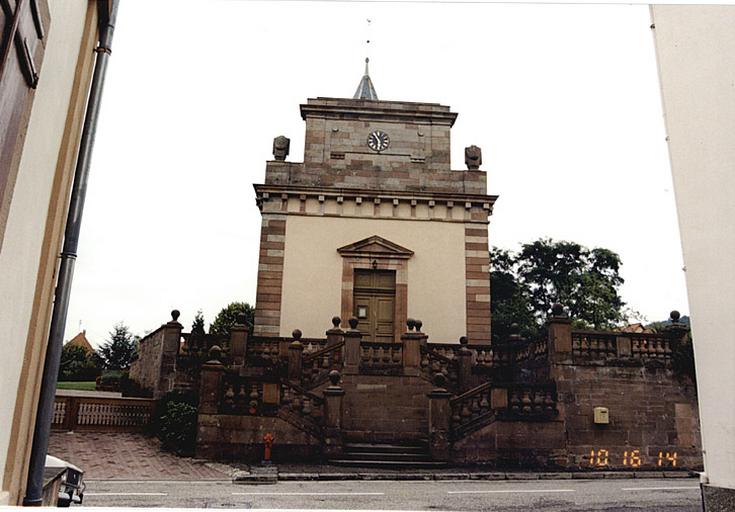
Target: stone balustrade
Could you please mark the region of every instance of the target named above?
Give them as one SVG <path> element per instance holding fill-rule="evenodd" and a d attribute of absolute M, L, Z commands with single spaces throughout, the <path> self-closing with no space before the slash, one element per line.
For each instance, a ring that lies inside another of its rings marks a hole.
<path fill-rule="evenodd" d="M 316 351 L 308 352 L 304 348 L 302 367 L 302 385 L 308 389 L 310 389 L 326 381 L 331 370 L 340 370 L 343 362 L 343 353 L 344 341 L 339 341 Z"/>
<path fill-rule="evenodd" d="M 522 419 L 526 418 L 541 419 L 548 419 L 552 418 L 558 414 L 556 391 L 552 382 L 547 384 L 522 384 L 509 386 L 508 391 L 508 406 L 501 414 L 504 419 Z"/>
<path fill-rule="evenodd" d="M 296 384 L 285 382 L 267 382 L 262 379 L 241 376 L 230 372 L 224 372 L 221 379 L 221 390 L 216 399 L 218 414 L 233 415 L 268 416 L 298 416 L 300 420 L 310 423 L 309 427 L 317 429 L 321 422 L 323 399 L 317 395 L 313 394 Z"/>
<path fill-rule="evenodd" d="M 571 334 L 572 354 L 575 362 L 594 361 L 601 361 L 612 363 L 623 360 L 635 360 L 642 362 L 652 360 L 669 361 L 672 355 L 671 338 L 667 333 L 635 333 L 613 332 L 581 331 L 573 330 Z"/>
<path fill-rule="evenodd" d="M 249 340 L 246 353 L 245 360 L 246 365 L 256 367 L 277 365 L 281 358 L 280 344 L 278 339 L 258 337 L 254 337 Z"/>
<path fill-rule="evenodd" d="M 427 380 L 433 382 L 436 375 L 442 373 L 446 379 L 446 386 L 449 391 L 456 391 L 459 387 L 459 373 L 458 362 L 459 356 L 453 351 L 444 350 L 435 352 L 429 344 L 425 347 L 421 347 L 421 362 L 420 364 L 422 376 Z"/>
<path fill-rule="evenodd" d="M 502 384 L 487 382 L 468 391 L 450 400 L 451 416 L 452 438 L 456 440 L 496 420 L 549 420 L 558 415 L 556 391 L 553 383 L 533 384 Z"/>
<path fill-rule="evenodd" d="M 403 367 L 403 345 L 400 343 L 390 343 L 363 341 L 360 345 L 360 371 L 371 374 L 387 372 L 400 373 Z"/>

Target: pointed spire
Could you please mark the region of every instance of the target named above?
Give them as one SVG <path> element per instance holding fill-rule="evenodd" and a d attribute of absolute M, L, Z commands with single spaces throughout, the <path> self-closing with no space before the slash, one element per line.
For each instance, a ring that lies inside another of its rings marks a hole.
<path fill-rule="evenodd" d="M 376 101 L 378 100 L 377 94 L 370 78 L 368 68 L 369 58 L 365 58 L 365 72 L 352 99 L 364 99 Z"/>

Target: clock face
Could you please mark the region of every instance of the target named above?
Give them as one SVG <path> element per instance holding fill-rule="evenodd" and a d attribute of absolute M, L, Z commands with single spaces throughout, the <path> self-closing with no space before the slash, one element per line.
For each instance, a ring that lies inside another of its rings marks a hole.
<path fill-rule="evenodd" d="M 367 141 L 369 148 L 375 151 L 379 152 L 384 150 L 388 148 L 390 143 L 390 139 L 386 133 L 378 130 L 376 130 L 369 134 Z"/>

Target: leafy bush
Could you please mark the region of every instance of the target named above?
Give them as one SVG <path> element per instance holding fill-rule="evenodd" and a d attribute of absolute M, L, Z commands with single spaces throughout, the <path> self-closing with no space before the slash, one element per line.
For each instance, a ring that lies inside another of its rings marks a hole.
<path fill-rule="evenodd" d="M 100 380 L 101 384 L 106 385 L 119 385 L 120 380 L 123 372 L 117 371 L 107 371 L 102 374 Z"/>
<path fill-rule="evenodd" d="M 129 377 L 128 372 L 123 372 L 120 378 L 119 385 L 119 389 L 124 397 L 137 397 L 152 398 L 152 390 L 143 388 L 138 382 L 133 380 Z"/>
<path fill-rule="evenodd" d="M 95 352 L 90 352 L 79 346 L 68 344 L 63 347 L 59 370 L 59 381 L 93 381 L 101 372 L 101 362 Z"/>
<path fill-rule="evenodd" d="M 180 455 L 193 455 L 195 449 L 197 425 L 197 407 L 198 399 L 196 395 L 192 393 L 169 392 L 159 400 L 152 424 L 153 431 L 161 441 L 161 445 L 164 450 L 172 451 Z"/>

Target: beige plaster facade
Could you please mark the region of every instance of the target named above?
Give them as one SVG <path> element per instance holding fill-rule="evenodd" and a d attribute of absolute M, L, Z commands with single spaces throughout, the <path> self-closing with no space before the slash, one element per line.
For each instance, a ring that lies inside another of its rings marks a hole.
<path fill-rule="evenodd" d="M 735 352 L 732 336 L 735 324 L 735 231 L 732 224 L 735 217 L 735 97 L 735 6 L 711 6 L 657 5 L 651 7 L 662 96 L 684 259 L 696 363 L 705 473 L 701 480 L 715 487 L 735 490 Z M 735 494 L 731 490 L 728 504 L 720 508 L 708 502 L 705 510 L 732 510 Z M 705 491 L 705 502 L 710 495 Z"/>
<path fill-rule="evenodd" d="M 342 286 L 343 258 L 335 249 L 376 235 L 409 249 L 415 253 L 407 262 L 407 316 L 421 320 L 434 342 L 454 342 L 464 335 L 466 322 L 465 300 L 464 223 L 432 223 L 417 221 L 400 222 L 396 220 L 298 216 L 288 216 L 286 223 L 286 238 L 284 265 L 284 285 L 282 301 L 280 336 L 290 336 L 293 329 L 300 328 L 306 337 L 322 337 L 332 317 L 342 315 Z"/>
<path fill-rule="evenodd" d="M 0 490 L 0 505 L 19 504 L 24 492 L 44 356 L 48 335 L 57 260 L 62 238 L 85 104 L 90 83 L 97 31 L 97 2 L 66 0 L 42 1 L 50 16 L 50 21 L 45 28 L 45 51 L 23 141 L 18 150 L 20 158 L 14 187 L 6 195 L 9 199 L 7 223 L 2 238 L 0 255 L 0 327 L 4 356 L 0 362 L 0 415 L 3 419 L 0 429 L 0 467 L 2 471 L 2 486 Z M 0 136 L 9 127 L 0 125 Z M 0 100 L 5 92 L 0 89 Z"/>

